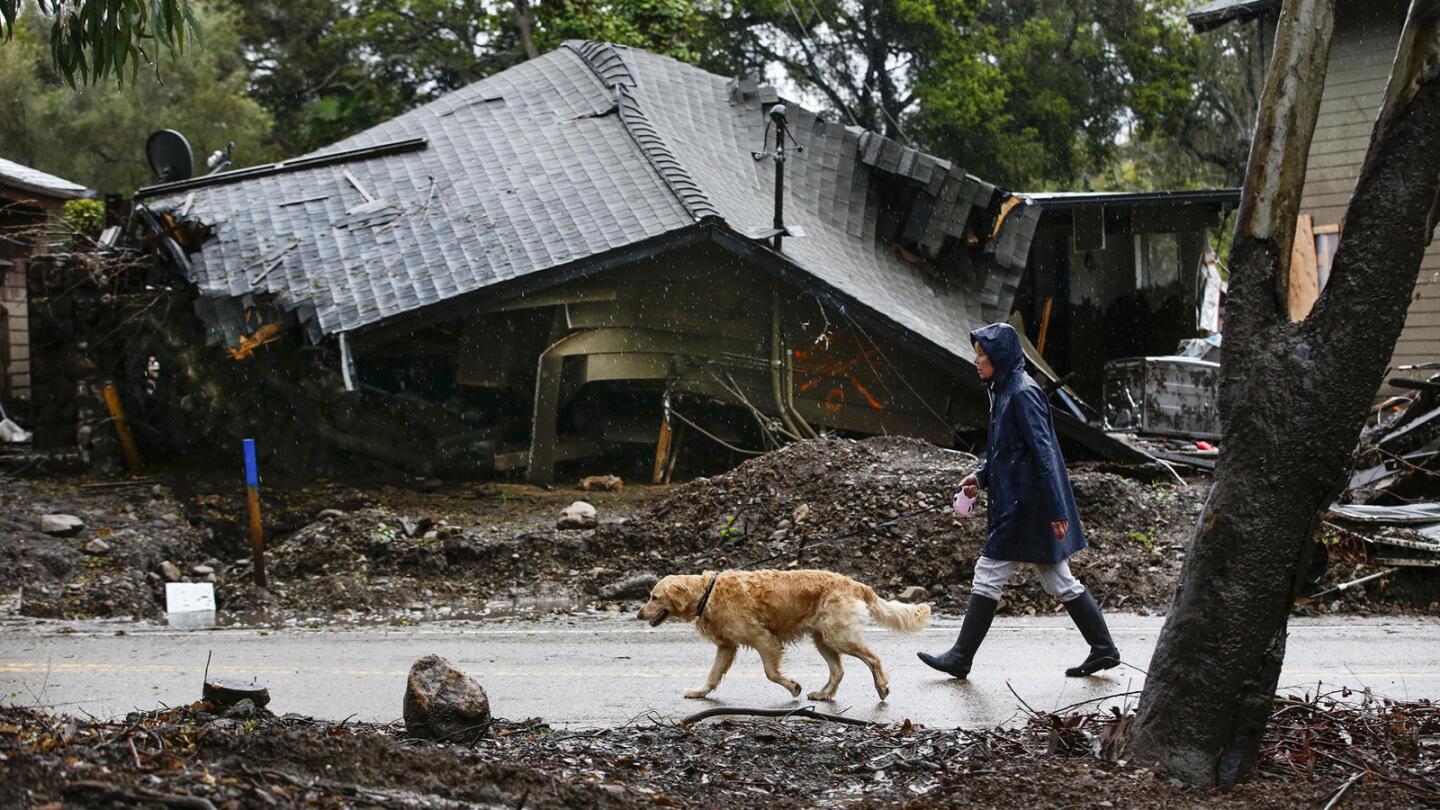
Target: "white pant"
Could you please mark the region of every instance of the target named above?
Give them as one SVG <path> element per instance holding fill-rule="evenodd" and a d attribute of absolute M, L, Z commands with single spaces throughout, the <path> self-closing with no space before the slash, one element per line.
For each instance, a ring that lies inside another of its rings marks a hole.
<path fill-rule="evenodd" d="M 974 572 L 973 593 L 999 601 L 1006 582 L 1021 562 L 996 560 L 981 556 L 977 561 Z M 1083 594 L 1086 588 L 1070 573 L 1067 560 L 1054 564 L 1031 564 L 1039 574 L 1045 591 L 1062 602 L 1067 602 Z"/>

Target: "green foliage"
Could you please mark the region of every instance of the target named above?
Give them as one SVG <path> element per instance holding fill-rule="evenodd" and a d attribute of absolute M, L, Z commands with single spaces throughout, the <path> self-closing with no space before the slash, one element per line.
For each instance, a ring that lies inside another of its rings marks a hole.
<path fill-rule="evenodd" d="M 738 539 L 741 535 L 739 529 L 736 524 L 739 514 L 735 515 L 727 515 L 725 524 L 721 527 L 721 537 L 722 543 L 728 543 Z"/>
<path fill-rule="evenodd" d="M 567 39 L 587 39 L 631 46 L 670 56 L 688 62 L 698 62 L 704 49 L 705 18 L 698 4 L 685 0 L 559 0 L 540 4 L 536 9 L 539 26 L 538 45 L 542 52 L 558 46 Z"/>
<path fill-rule="evenodd" d="M 104 203 L 98 200 L 90 199 L 78 199 L 67 201 L 62 208 L 60 217 L 71 227 L 77 231 L 89 235 L 98 234 L 104 223 L 105 209 Z"/>
<path fill-rule="evenodd" d="M 1154 548 L 1155 544 L 1154 530 L 1153 527 L 1146 531 L 1130 530 L 1126 532 L 1126 537 L 1142 545 L 1148 550 Z"/>
<path fill-rule="evenodd" d="M 38 14 L 49 19 L 49 43 L 53 66 L 69 85 L 99 83 L 112 74 L 118 82 L 123 82 L 126 66 L 130 68 L 130 81 L 136 81 L 141 63 L 154 64 L 159 49 L 178 55 L 185 51 L 191 37 L 199 33 L 200 24 L 187 0 L 34 0 Z M 0 25 L 7 41 L 12 38 L 22 11 L 21 0 L 0 0 Z"/>
<path fill-rule="evenodd" d="M 241 42 L 249 82 L 250 96 L 273 115 L 275 125 L 268 139 L 280 155 L 291 156 L 309 152 L 374 125 L 406 109 L 409 103 L 390 85 L 372 80 L 367 71 L 359 43 L 339 33 L 338 25 L 350 16 L 347 5 L 327 0 L 215 0 L 233 23 Z"/>
<path fill-rule="evenodd" d="M 225 15 L 201 9 L 200 19 L 207 31 L 204 48 L 194 49 L 168 67 L 164 82 L 146 76 L 122 86 L 107 83 L 71 89 L 44 49 L 43 19 L 28 14 L 16 24 L 12 41 L 0 46 L 0 107 L 7 111 L 0 119 L 0 140 L 6 157 L 105 192 L 127 193 L 152 181 L 143 151 L 147 135 L 160 128 L 173 128 L 185 133 L 200 160 L 233 140 L 237 165 L 269 161 L 277 155 L 261 148 L 272 123 L 268 114 L 247 92 L 247 70 L 233 26 Z"/>

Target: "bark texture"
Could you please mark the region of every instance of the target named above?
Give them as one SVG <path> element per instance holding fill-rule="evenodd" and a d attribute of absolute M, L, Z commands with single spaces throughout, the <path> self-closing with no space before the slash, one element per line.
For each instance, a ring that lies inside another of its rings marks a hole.
<path fill-rule="evenodd" d="M 1288 266 L 1305 165 L 1323 84 L 1332 17 L 1330 0 L 1286 0 L 1259 115 L 1231 257 L 1232 274 L 1220 392 L 1222 455 L 1145 686 L 1128 751 L 1135 760 L 1156 764 L 1192 784 L 1230 786 L 1252 774 L 1284 656 L 1289 612 L 1321 512 L 1342 489 L 1359 433 L 1404 322 L 1424 249 L 1433 232 L 1440 171 L 1440 0 L 1414 0 L 1369 150 L 1349 206 L 1330 281 L 1310 315 L 1296 324 L 1287 319 Z"/>

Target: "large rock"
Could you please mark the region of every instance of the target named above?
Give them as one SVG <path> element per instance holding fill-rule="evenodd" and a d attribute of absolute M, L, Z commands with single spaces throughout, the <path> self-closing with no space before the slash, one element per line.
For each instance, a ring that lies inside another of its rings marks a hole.
<path fill-rule="evenodd" d="M 905 588 L 899 595 L 899 601 L 913 604 L 922 602 L 930 596 L 927 589 L 922 586 L 914 585 Z"/>
<path fill-rule="evenodd" d="M 39 527 L 42 532 L 58 536 L 71 536 L 77 534 L 84 529 L 85 523 L 77 516 L 65 514 L 47 514 L 41 516 L 39 520 Z"/>
<path fill-rule="evenodd" d="M 619 580 L 601 587 L 597 595 L 604 599 L 621 599 L 632 598 L 641 599 L 648 598 L 651 590 L 658 581 L 658 577 L 650 573 L 642 573 Z"/>
<path fill-rule="evenodd" d="M 410 669 L 403 706 L 403 714 L 409 735 L 421 738 L 471 743 L 483 736 L 492 719 L 487 695 L 479 684 L 456 669 L 444 657 L 429 655 L 417 660 Z"/>
<path fill-rule="evenodd" d="M 586 529 L 593 528 L 598 525 L 598 515 L 595 507 L 584 501 L 576 501 L 564 510 L 557 521 L 557 529 Z"/>

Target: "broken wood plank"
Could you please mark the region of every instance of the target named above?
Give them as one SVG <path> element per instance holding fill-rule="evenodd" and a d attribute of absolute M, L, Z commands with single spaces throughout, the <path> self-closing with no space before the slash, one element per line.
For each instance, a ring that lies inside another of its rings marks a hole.
<path fill-rule="evenodd" d="M 668 415 L 668 396 L 667 398 L 667 411 L 661 425 L 657 442 L 651 481 L 652 485 L 662 484 L 669 466 L 669 459 L 671 452 L 672 428 Z"/>
<path fill-rule="evenodd" d="M 1290 265 L 1288 305 L 1289 317 L 1292 322 L 1302 321 L 1308 315 L 1319 296 L 1318 259 L 1316 255 L 1312 216 L 1308 214 L 1301 214 L 1297 219 Z"/>

